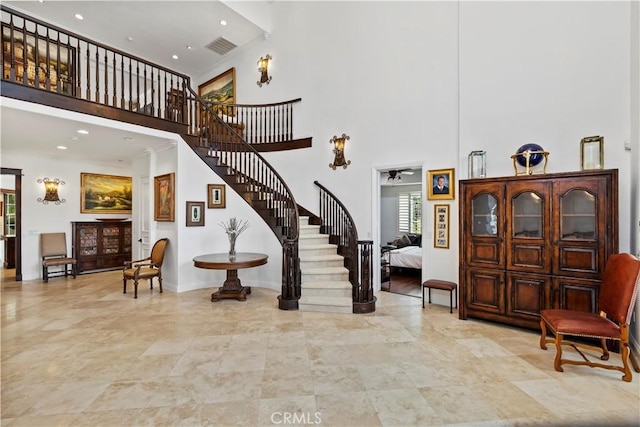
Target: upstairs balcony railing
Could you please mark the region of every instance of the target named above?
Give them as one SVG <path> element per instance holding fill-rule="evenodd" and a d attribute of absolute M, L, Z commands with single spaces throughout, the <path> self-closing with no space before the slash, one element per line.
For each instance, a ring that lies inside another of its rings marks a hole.
<path fill-rule="evenodd" d="M 200 137 L 208 123 L 203 123 L 205 109 L 192 87 L 190 77 L 63 29 L 1 5 L 1 17 L 3 82 L 9 82 L 104 106 L 140 115 L 137 123 L 144 124 L 145 117 L 167 121 L 166 130 L 176 130 L 175 124 L 186 125 L 185 134 Z M 295 99 L 290 101 L 260 105 L 207 103 L 218 115 L 221 121 L 230 125 L 246 142 L 255 146 L 263 146 L 263 151 L 278 149 L 275 145 L 293 140 L 293 107 L 302 99 Z M 88 108 L 89 113 L 95 113 L 96 109 Z M 155 127 L 163 125 L 156 121 Z"/>

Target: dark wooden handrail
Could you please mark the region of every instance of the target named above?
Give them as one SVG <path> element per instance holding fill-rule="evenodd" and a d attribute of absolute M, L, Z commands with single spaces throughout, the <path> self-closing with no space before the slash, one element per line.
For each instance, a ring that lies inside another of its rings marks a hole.
<path fill-rule="evenodd" d="M 329 190 L 318 182 L 313 183 L 320 189 L 319 198 L 319 215 L 322 219 L 321 232 L 329 235 L 330 243 L 338 244 L 338 253 L 345 258 L 345 266 L 349 271 L 349 278 L 353 288 L 353 294 L 354 312 L 361 313 L 375 311 L 375 303 L 376 299 L 373 292 L 372 241 L 358 241 L 358 233 L 354 220 L 342 202 Z"/>
<path fill-rule="evenodd" d="M 192 147 L 203 150 L 211 161 L 204 160 L 245 198 L 266 221 L 276 220 L 277 224 L 269 223 L 273 231 L 282 230 L 277 235 L 283 247 L 283 280 L 280 306 L 287 309 L 296 308 L 300 292 L 300 277 L 298 252 L 299 216 L 296 202 L 286 183 L 270 164 L 246 141 L 242 132 L 220 118 L 212 106 L 193 91 L 189 77 L 55 26 L 0 5 L 3 43 L 1 62 L 3 66 L 2 83 L 9 82 L 7 88 L 26 86 L 25 90 L 40 92 L 48 101 L 52 96 L 62 99 L 70 98 L 91 106 L 91 114 L 114 109 L 124 110 L 132 117 L 142 115 L 159 119 L 181 134 Z M 296 100 L 274 104 L 273 111 L 290 107 Z M 288 114 L 277 120 L 291 122 L 292 115 Z"/>

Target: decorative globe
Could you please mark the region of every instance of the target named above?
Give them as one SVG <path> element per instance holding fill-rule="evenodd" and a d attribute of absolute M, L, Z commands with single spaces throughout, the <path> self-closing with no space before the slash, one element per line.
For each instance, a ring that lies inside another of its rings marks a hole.
<path fill-rule="evenodd" d="M 527 165 L 527 160 L 524 154 L 527 152 L 530 152 L 529 159 L 529 166 L 535 166 L 539 164 L 543 161 L 544 157 L 545 156 L 541 153 L 545 150 L 539 145 L 534 143 L 530 143 L 520 146 L 516 153 L 517 157 L 516 158 L 517 161 L 521 166 L 526 167 Z M 530 153 L 535 152 L 537 153 Z"/>

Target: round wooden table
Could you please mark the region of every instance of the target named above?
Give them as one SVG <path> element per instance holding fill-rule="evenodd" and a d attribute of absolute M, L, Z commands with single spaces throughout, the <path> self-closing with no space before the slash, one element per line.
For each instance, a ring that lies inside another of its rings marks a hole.
<path fill-rule="evenodd" d="M 267 263 L 268 255 L 260 253 L 242 253 L 236 253 L 235 259 L 231 259 L 228 253 L 217 253 L 200 255 L 193 258 L 194 266 L 199 268 L 219 270 L 227 270 L 227 277 L 221 289 L 211 295 L 211 301 L 218 301 L 221 299 L 235 299 L 241 301 L 246 301 L 246 295 L 251 293 L 251 288 L 242 286 L 238 274 L 238 269 L 247 268 L 263 265 Z"/>

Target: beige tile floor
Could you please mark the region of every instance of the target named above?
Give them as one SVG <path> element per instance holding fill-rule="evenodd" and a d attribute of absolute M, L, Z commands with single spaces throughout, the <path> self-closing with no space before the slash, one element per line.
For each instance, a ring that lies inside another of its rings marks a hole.
<path fill-rule="evenodd" d="M 344 426 L 517 425 L 640 425 L 639 374 L 626 384 L 618 372 L 570 366 L 562 373 L 553 371 L 554 350 L 541 351 L 536 333 L 475 320 L 462 321 L 446 307 L 432 304 L 423 310 L 419 299 L 380 291 L 376 313 L 365 315 L 341 315 L 277 310 L 277 291 L 255 288 L 247 301 L 210 302 L 211 289 L 180 293 L 151 293 L 143 283 L 138 300 L 122 293 L 119 271 L 50 280 L 47 285 L 39 281 L 20 282 L 2 281 L 1 426 L 234 426 L 303 425 Z"/>

